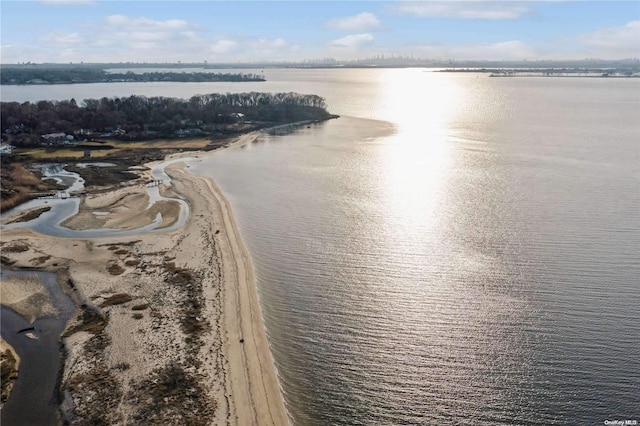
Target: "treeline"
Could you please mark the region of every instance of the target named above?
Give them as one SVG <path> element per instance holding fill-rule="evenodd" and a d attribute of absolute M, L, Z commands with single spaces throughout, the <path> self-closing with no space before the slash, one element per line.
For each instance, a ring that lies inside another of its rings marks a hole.
<path fill-rule="evenodd" d="M 549 76 L 572 75 L 581 76 L 623 76 L 630 77 L 640 72 L 640 69 L 626 68 L 520 68 L 516 69 L 506 68 L 447 68 L 439 72 L 460 73 L 488 73 L 497 76 L 528 75 L 529 74 Z"/>
<path fill-rule="evenodd" d="M 17 146 L 32 146 L 40 144 L 42 134 L 64 133 L 78 139 L 91 139 L 105 133 L 117 131 L 112 137 L 127 140 L 175 137 L 176 133 L 188 129 L 193 134 L 212 134 L 239 122 L 255 122 L 275 124 L 306 120 L 325 119 L 330 117 L 324 99 L 316 95 L 305 95 L 294 93 L 250 93 L 196 95 L 187 100 L 178 98 L 137 96 L 94 99 L 85 99 L 79 106 L 75 100 L 27 102 L 0 102 L 0 118 L 3 140 Z"/>
<path fill-rule="evenodd" d="M 0 76 L 0 84 L 9 85 L 54 84 L 105 83 L 116 82 L 150 82 L 157 81 L 180 82 L 217 82 L 221 81 L 230 82 L 265 81 L 264 77 L 258 74 L 232 73 L 188 72 L 152 72 L 136 73 L 129 71 L 125 73 L 109 73 L 102 69 L 90 68 L 9 68 L 3 67 Z"/>

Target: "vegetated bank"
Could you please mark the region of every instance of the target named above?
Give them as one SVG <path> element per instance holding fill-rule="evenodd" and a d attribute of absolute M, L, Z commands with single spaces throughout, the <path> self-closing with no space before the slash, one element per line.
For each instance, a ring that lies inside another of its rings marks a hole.
<path fill-rule="evenodd" d="M 75 100 L 27 102 L 0 102 L 1 137 L 4 146 L 12 149 L 11 154 L 2 156 L 2 173 L 0 207 L 2 211 L 33 198 L 39 193 L 52 189 L 35 177 L 26 164 L 45 161 L 51 162 L 106 161 L 117 165 L 108 169 L 108 176 L 101 176 L 102 182 L 109 183 L 110 176 L 118 180 L 127 180 L 127 168 L 162 158 L 175 151 L 215 149 L 226 144 L 228 139 L 239 134 L 278 125 L 302 121 L 320 121 L 336 117 L 328 113 L 324 99 L 318 96 L 293 93 L 250 93 L 196 95 L 188 99 L 137 96 L 87 99 L 78 104 Z M 83 178 L 92 181 L 92 169 L 86 168 L 79 171 Z"/>
<path fill-rule="evenodd" d="M 31 67 L 3 67 L 0 76 L 0 84 L 5 85 L 70 84 L 103 83 L 134 82 L 249 82 L 266 81 L 262 75 L 250 73 L 224 73 L 202 72 L 164 72 L 160 71 L 136 73 L 131 71 L 123 72 L 108 72 L 104 69 L 94 68 L 53 68 Z"/>
<path fill-rule="evenodd" d="M 94 244 L 93 240 L 34 238 L 17 230 L 10 230 L 1 243 L 4 256 L 0 260 L 6 267 L 62 270 L 74 274 L 74 280 L 66 280 L 70 289 L 81 288 L 86 296 L 79 303 L 81 307 L 67 331 L 66 368 L 60 383 L 65 419 L 73 424 L 114 424 L 126 418 L 163 424 L 178 422 L 188 424 L 222 424 L 248 411 L 231 392 L 237 376 L 226 361 L 228 349 L 220 331 L 225 325 L 223 298 L 211 295 L 232 294 L 222 271 L 222 239 L 229 229 L 198 188 L 198 180 L 186 178 L 174 183 L 171 189 L 194 200 L 192 220 L 185 232 L 157 234 L 152 237 L 120 237 Z M 46 161 L 65 162 L 91 162 L 96 157 L 102 162 L 114 163 L 123 174 L 133 164 L 139 177 L 140 165 L 173 152 L 194 149 L 213 149 L 224 145 L 240 133 L 286 124 L 319 121 L 335 117 L 327 112 L 322 98 L 313 95 L 248 93 L 250 94 L 196 96 L 186 101 L 167 98 L 127 97 L 84 101 L 80 107 L 74 101 L 26 103 L 2 103 L 2 138 L 16 147 L 10 155 L 3 155 L 3 173 L 14 168 L 24 174 L 21 180 L 37 182 L 29 163 Z M 91 182 L 104 188 L 126 178 L 114 172 L 114 168 L 77 168 L 73 171 L 94 173 Z M 133 337 L 119 338 L 124 329 L 132 335 L 145 334 L 145 345 L 138 345 Z M 2 178 L 4 202 L 5 189 L 14 190 L 17 182 Z M 255 391 L 257 380 L 246 380 L 253 399 Z M 192 256 L 192 247 L 199 247 L 203 254 L 201 260 Z M 250 347 L 249 333 L 240 333 L 244 347 Z M 177 127 L 163 128 L 169 119 Z M 273 392 L 268 401 L 278 400 Z M 96 410 L 95 400 L 103 401 Z M 253 379 L 265 377 L 260 373 Z"/>
<path fill-rule="evenodd" d="M 616 68 L 568 68 L 564 67 L 554 68 L 491 68 L 483 67 L 481 68 L 449 68 L 441 70 L 439 72 L 456 73 L 485 73 L 492 77 L 592 77 L 625 78 L 640 77 L 640 69 L 636 67 Z"/>

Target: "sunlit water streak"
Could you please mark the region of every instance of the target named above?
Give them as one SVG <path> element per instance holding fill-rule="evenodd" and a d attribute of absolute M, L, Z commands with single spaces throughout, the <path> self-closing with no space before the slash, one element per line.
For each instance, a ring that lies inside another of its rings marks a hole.
<path fill-rule="evenodd" d="M 629 79 L 530 78 L 492 79 L 482 75 L 435 74 L 417 70 L 264 70 L 268 82 L 240 84 L 113 84 L 46 88 L 46 98 L 93 97 L 138 94 L 188 97 L 197 93 L 252 91 L 316 93 L 326 98 L 331 111 L 344 117 L 285 136 L 264 137 L 258 143 L 211 158 L 193 160 L 190 170 L 215 177 L 230 200 L 255 264 L 263 311 L 289 408 L 298 425 L 355 424 L 602 424 L 607 419 L 637 419 L 640 402 L 639 304 L 640 200 L 640 81 Z M 2 88 L 3 100 L 34 100 L 43 96 L 44 87 Z"/>
<path fill-rule="evenodd" d="M 593 80 L 517 79 L 500 82 L 482 77 L 426 74 L 418 70 L 384 70 L 369 78 L 368 109 L 348 91 L 343 100 L 335 93 L 320 93 L 338 103 L 337 110 L 358 104 L 352 115 L 387 120 L 373 121 L 346 117 L 281 137 L 266 137 L 250 147 L 191 165 L 194 171 L 215 177 L 230 198 L 254 260 L 269 333 L 288 402 L 297 424 L 430 424 L 441 421 L 476 424 L 529 424 L 600 423 L 609 418 L 635 418 L 639 404 L 640 365 L 637 346 L 640 293 L 638 286 L 639 219 L 638 128 L 634 118 L 640 110 L 637 82 L 608 83 Z"/>

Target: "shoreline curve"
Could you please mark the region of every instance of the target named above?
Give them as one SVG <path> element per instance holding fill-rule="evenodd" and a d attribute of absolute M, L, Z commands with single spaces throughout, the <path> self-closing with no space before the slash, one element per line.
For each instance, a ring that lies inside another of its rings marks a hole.
<path fill-rule="evenodd" d="M 186 171 L 183 164 L 178 164 L 172 167 L 167 168 L 167 172 L 178 185 L 191 181 L 196 187 L 205 188 L 215 217 L 221 219 L 218 246 L 222 265 L 223 283 L 223 322 L 227 340 L 223 344 L 223 351 L 230 369 L 225 376 L 225 386 L 233 402 L 229 408 L 231 417 L 237 420 L 232 424 L 245 425 L 285 425 L 290 423 L 273 356 L 268 342 L 251 259 L 243 242 L 230 205 L 215 182 L 209 178 L 192 175 Z"/>
<path fill-rule="evenodd" d="M 215 414 L 203 420 L 210 425 L 288 425 L 292 422 L 287 410 L 275 363 L 268 341 L 251 259 L 243 242 L 229 203 L 212 179 L 188 173 L 187 163 L 192 153 L 166 158 L 166 172 L 171 175 L 173 195 L 188 202 L 190 214 L 182 228 L 170 231 L 122 236 L 102 236 L 95 238 L 62 238 L 43 235 L 26 228 L 17 228 L 3 232 L 2 245 L 7 247 L 20 246 L 20 250 L 6 250 L 3 262 L 12 268 L 57 271 L 68 270 L 70 290 L 77 304 L 96 306 L 109 317 L 105 331 L 111 340 L 110 349 L 96 358 L 87 358 L 84 350 L 93 338 L 90 333 L 81 332 L 65 337 L 66 357 L 63 384 L 72 382 L 102 365 L 112 369 L 124 395 L 132 395 L 141 377 L 147 377 L 168 363 L 193 356 L 197 361 L 196 373 L 208 396 L 216 400 Z M 201 286 L 199 297 L 205 301 L 203 316 L 212 326 L 201 346 L 194 348 L 178 340 L 182 312 L 172 310 L 173 299 L 158 302 L 160 284 L 170 291 L 174 291 L 166 281 L 168 264 L 197 272 Z M 104 414 L 114 425 L 134 419 L 139 409 L 130 400 L 109 401 L 111 411 Z M 157 311 L 164 325 L 149 327 L 156 319 L 146 314 L 131 315 L 131 309 L 145 301 Z M 197 155 L 213 155 L 253 142 L 262 132 L 253 132 L 239 137 L 226 148 Z M 105 303 L 110 296 L 130 293 L 134 301 L 111 305 Z M 79 409 L 90 408 L 80 394 L 74 401 Z M 143 341 L 135 337 L 145 332 Z"/>

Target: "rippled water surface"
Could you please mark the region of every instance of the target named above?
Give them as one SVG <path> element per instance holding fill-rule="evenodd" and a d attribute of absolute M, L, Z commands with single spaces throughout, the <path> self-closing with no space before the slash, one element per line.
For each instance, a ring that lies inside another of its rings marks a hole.
<path fill-rule="evenodd" d="M 313 93 L 326 97 L 330 111 L 343 117 L 286 135 L 264 137 L 248 147 L 191 163 L 191 171 L 215 177 L 229 198 L 254 261 L 267 328 L 291 414 L 298 425 L 469 424 L 603 424 L 604 420 L 640 419 L 640 280 L 640 79 L 532 78 L 490 78 L 485 75 L 433 73 L 411 68 L 406 70 L 265 70 L 266 83 L 155 83 L 2 88 L 3 100 L 63 99 L 136 94 L 188 97 L 196 93 L 262 90 Z"/>
<path fill-rule="evenodd" d="M 441 421 L 475 424 L 601 424 L 605 419 L 638 418 L 640 375 L 640 300 L 638 255 L 640 247 L 639 81 L 626 80 L 525 78 L 491 79 L 485 76 L 437 74 L 413 70 L 348 71 L 307 77 L 310 91 L 327 97 L 330 108 L 344 117 L 283 136 L 266 136 L 252 146 L 192 164 L 192 170 L 214 177 L 229 197 L 254 260 L 269 333 L 291 412 L 297 424 L 431 424 Z"/>

